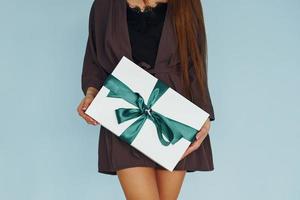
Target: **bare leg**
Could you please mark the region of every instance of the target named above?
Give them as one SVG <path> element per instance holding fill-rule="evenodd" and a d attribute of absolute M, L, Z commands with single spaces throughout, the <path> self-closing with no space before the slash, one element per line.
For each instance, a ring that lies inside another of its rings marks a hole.
<path fill-rule="evenodd" d="M 125 195 L 127 200 L 159 200 L 159 195 L 157 187 L 155 169 L 150 167 L 132 167 L 123 169 L 117 171 L 118 178 L 120 182 Z"/>
<path fill-rule="evenodd" d="M 175 200 L 178 198 L 180 191 L 186 172 L 185 170 L 175 170 L 172 172 L 162 169 L 156 169 L 156 175 L 158 188 L 159 192 L 160 200 Z"/>

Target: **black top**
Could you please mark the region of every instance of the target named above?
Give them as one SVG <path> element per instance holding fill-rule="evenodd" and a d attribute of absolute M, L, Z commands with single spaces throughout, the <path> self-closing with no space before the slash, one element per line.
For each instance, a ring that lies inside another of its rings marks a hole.
<path fill-rule="evenodd" d="M 131 8 L 127 2 L 127 19 L 129 35 L 132 49 L 132 53 L 133 61 L 138 65 L 142 60 L 152 67 L 154 66 L 157 54 L 158 47 L 164 22 L 167 7 L 168 3 L 160 2 L 154 7 L 146 7 L 143 12 L 138 6 Z"/>

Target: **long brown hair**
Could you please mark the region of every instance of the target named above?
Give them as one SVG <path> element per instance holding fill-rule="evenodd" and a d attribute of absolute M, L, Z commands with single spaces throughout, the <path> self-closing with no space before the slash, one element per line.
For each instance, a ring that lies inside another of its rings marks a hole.
<path fill-rule="evenodd" d="M 170 6 L 170 9 L 174 27 L 175 28 L 178 41 L 178 51 L 182 67 L 182 78 L 184 85 L 184 90 L 186 95 L 191 98 L 192 97 L 189 73 L 189 66 L 193 66 L 192 73 L 195 73 L 197 81 L 199 85 L 200 94 L 204 94 L 207 86 L 207 43 L 205 26 L 202 6 L 200 0 L 168 0 L 168 6 Z M 149 4 L 149 0 L 143 0 L 146 5 Z M 203 98 L 204 102 L 206 102 L 206 98 Z"/>

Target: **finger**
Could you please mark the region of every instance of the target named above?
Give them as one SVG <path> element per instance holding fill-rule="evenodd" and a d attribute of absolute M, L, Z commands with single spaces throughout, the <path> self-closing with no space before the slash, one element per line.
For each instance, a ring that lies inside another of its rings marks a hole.
<path fill-rule="evenodd" d="M 197 140 L 192 143 L 194 144 L 191 144 L 190 148 L 192 148 L 194 150 L 198 149 L 201 145 L 207 135 L 207 133 L 202 135 Z"/>
<path fill-rule="evenodd" d="M 88 119 L 90 121 L 96 125 L 96 124 L 100 124 L 96 121 L 98 120 L 96 120 L 87 114 L 85 112 L 85 115 Z"/>
<path fill-rule="evenodd" d="M 86 116 L 85 121 L 89 124 L 95 125 L 100 124 L 98 122 L 87 117 Z"/>
<path fill-rule="evenodd" d="M 89 121 L 91 120 L 86 119 L 86 121 L 85 119 L 86 123 L 93 125 L 93 122 Z"/>
<path fill-rule="evenodd" d="M 80 116 L 83 117 L 84 117 L 85 113 L 84 113 L 82 108 L 84 101 L 81 101 L 78 107 L 77 106 L 77 111 Z"/>
<path fill-rule="evenodd" d="M 198 149 L 201 144 L 201 141 L 199 140 L 197 140 L 192 143 L 190 145 L 185 152 L 184 155 L 185 156 L 191 153 L 197 149 Z"/>
<path fill-rule="evenodd" d="M 91 99 L 87 98 L 85 98 L 83 102 L 82 109 L 83 111 L 87 111 L 86 110 L 92 101 Z"/>
<path fill-rule="evenodd" d="M 90 115 L 85 114 L 85 117 L 86 121 L 90 122 L 90 123 L 95 125 L 99 124 L 96 120 L 89 116 Z"/>
<path fill-rule="evenodd" d="M 209 127 L 211 123 L 210 118 L 207 118 L 206 123 Z"/>
<path fill-rule="evenodd" d="M 78 107 L 77 112 L 78 110 L 78 114 L 88 122 L 91 122 L 92 124 L 93 120 L 84 112 L 83 106 L 84 108 L 84 101 L 82 101 Z"/>
<path fill-rule="evenodd" d="M 202 135 L 202 131 L 201 130 L 197 132 L 199 133 L 196 134 L 196 140 L 198 140 Z"/>
<path fill-rule="evenodd" d="M 185 154 L 187 154 L 193 151 L 194 146 L 195 144 L 194 145 L 195 141 L 194 143 L 190 144 L 190 146 L 186 149 Z"/>
<path fill-rule="evenodd" d="M 188 148 L 184 153 L 180 159 L 181 160 L 192 152 L 193 152 L 193 149 L 192 148 Z"/>
<path fill-rule="evenodd" d="M 84 112 L 90 103 L 89 104 L 89 100 L 84 99 L 80 104 L 77 109 L 78 113 L 88 124 L 92 124 L 95 125 L 99 124 L 99 123 Z"/>
<path fill-rule="evenodd" d="M 180 160 L 182 159 L 189 154 L 195 150 L 199 148 L 203 140 L 207 134 L 206 131 L 208 129 L 203 128 L 205 129 L 202 129 L 198 132 L 196 136 L 197 140 L 196 140 L 192 143 L 190 145 L 187 149 L 183 155 Z"/>
<path fill-rule="evenodd" d="M 210 118 L 208 118 L 201 128 L 202 129 L 206 129 L 208 131 L 210 128 L 211 123 L 209 119 Z"/>
<path fill-rule="evenodd" d="M 200 132 L 199 130 L 197 134 L 196 135 L 196 139 L 199 140 L 200 138 L 204 136 L 208 133 L 208 129 L 204 127 L 203 126 L 200 130 Z"/>
<path fill-rule="evenodd" d="M 205 128 L 207 132 L 208 132 L 211 126 L 211 122 L 209 120 L 203 127 Z"/>
<path fill-rule="evenodd" d="M 189 148 L 187 148 L 181 157 L 180 160 L 184 158 L 188 153 L 189 152 Z"/>
<path fill-rule="evenodd" d="M 201 142 L 200 140 L 196 140 L 196 141 L 192 143 L 188 149 L 190 151 L 194 151 L 195 150 L 200 146 Z"/>
<path fill-rule="evenodd" d="M 86 111 L 88 107 L 91 103 L 93 100 L 93 98 L 85 98 L 82 106 L 82 110 L 84 111 L 84 116 L 87 120 L 88 121 L 95 125 L 99 124 L 97 121 L 85 113 L 85 111 Z"/>
<path fill-rule="evenodd" d="M 200 144 L 201 144 L 206 137 L 207 137 L 208 133 L 209 132 L 206 132 L 200 136 L 198 140 Z"/>
<path fill-rule="evenodd" d="M 209 128 L 205 126 L 204 128 L 203 126 L 201 131 L 205 133 L 208 132 Z"/>
<path fill-rule="evenodd" d="M 181 160 L 186 157 L 186 156 L 190 153 L 186 152 L 181 156 L 180 160 Z"/>
<path fill-rule="evenodd" d="M 193 146 L 189 147 L 188 151 L 189 153 L 192 152 L 197 149 L 197 145 L 195 143 Z"/>

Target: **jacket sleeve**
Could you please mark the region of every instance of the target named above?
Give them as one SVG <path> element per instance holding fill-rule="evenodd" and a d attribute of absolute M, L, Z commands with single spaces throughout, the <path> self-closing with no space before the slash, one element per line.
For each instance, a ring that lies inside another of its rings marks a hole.
<path fill-rule="evenodd" d="M 205 89 L 204 93 L 201 93 L 201 90 L 200 92 L 198 82 L 195 75 L 195 71 L 194 67 L 191 67 L 189 71 L 191 80 L 192 93 L 192 101 L 197 105 L 211 115 L 209 117 L 210 121 L 214 121 L 215 119 L 214 108 L 212 104 L 212 103 L 208 86 L 208 84 L 207 83 Z M 205 98 L 206 102 L 204 100 Z M 207 77 L 206 80 L 207 82 Z"/>
<path fill-rule="evenodd" d="M 208 100 L 209 104 L 208 102 L 209 106 L 208 111 L 210 115 L 210 117 L 209 115 L 210 121 L 214 121 L 215 119 L 214 109 L 211 101 L 209 89 L 207 88 L 206 87 L 207 93 L 206 91 Z"/>
<path fill-rule="evenodd" d="M 87 91 L 88 87 L 93 87 L 99 90 L 102 86 L 108 74 L 104 69 L 99 63 L 97 60 L 97 56 L 95 40 L 96 35 L 95 34 L 95 20 L 94 16 L 95 8 L 95 2 L 94 0 L 91 7 L 89 16 L 88 35 L 83 63 L 83 65 L 81 77 L 81 87 L 84 94 L 85 96 Z"/>

